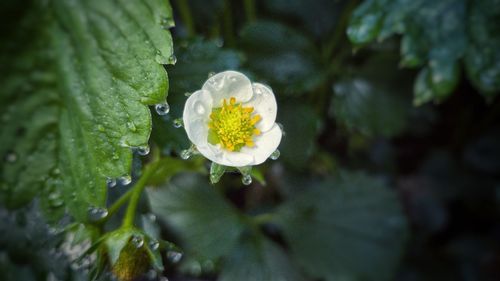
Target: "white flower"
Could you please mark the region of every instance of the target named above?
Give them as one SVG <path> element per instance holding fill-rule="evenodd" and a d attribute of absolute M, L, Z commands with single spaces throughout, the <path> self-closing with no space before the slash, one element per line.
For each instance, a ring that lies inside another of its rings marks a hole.
<path fill-rule="evenodd" d="M 261 164 L 276 150 L 281 140 L 282 132 L 280 128 L 275 122 L 277 111 L 277 105 L 275 97 L 272 91 L 268 86 L 258 83 L 252 83 L 244 74 L 234 71 L 226 71 L 214 75 L 205 82 L 202 88 L 191 95 L 186 102 L 183 114 L 183 123 L 189 139 L 203 156 L 218 164 L 235 167 L 241 167 Z"/>

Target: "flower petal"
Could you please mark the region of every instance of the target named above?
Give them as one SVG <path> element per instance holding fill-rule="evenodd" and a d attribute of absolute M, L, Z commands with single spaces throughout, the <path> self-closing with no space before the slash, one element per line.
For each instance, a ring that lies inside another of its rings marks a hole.
<path fill-rule="evenodd" d="M 220 147 L 212 145 L 208 143 L 206 143 L 206 144 L 198 146 L 197 147 L 198 152 L 200 152 L 203 156 L 212 161 L 219 164 L 222 164 L 222 155 L 223 153 Z"/>
<path fill-rule="evenodd" d="M 255 145 L 251 148 L 247 147 L 242 147 L 241 153 L 252 155 L 254 159 L 253 165 L 257 165 L 262 163 L 276 150 L 279 145 L 281 141 L 282 136 L 282 132 L 280 128 L 277 124 L 274 124 L 271 129 L 261 135 L 262 136 L 255 137 L 254 141 Z"/>
<path fill-rule="evenodd" d="M 252 165 L 254 165 L 254 159 L 253 155 L 245 153 L 239 152 L 234 152 L 224 151 L 222 161 L 222 165 L 224 165 L 234 167 L 242 167 Z"/>
<path fill-rule="evenodd" d="M 229 100 L 231 97 L 235 97 L 237 102 L 244 102 L 249 101 L 253 94 L 252 87 L 250 80 L 246 76 L 239 72 L 233 71 L 225 71 L 214 75 L 207 80 L 204 84 L 202 89 L 210 93 L 214 101 L 214 106 L 217 107 L 222 105 L 222 100 L 225 99 Z"/>
<path fill-rule="evenodd" d="M 208 92 L 201 90 L 194 93 L 190 96 L 186 102 L 184 109 L 183 115 L 183 119 L 184 127 L 191 142 L 198 146 L 202 145 L 207 143 L 209 114 L 210 115 L 212 108 L 212 98 Z"/>
<path fill-rule="evenodd" d="M 262 119 L 255 125 L 261 132 L 265 132 L 269 130 L 274 124 L 276 119 L 277 111 L 277 105 L 275 97 L 271 89 L 267 86 L 263 84 L 259 83 L 252 83 L 254 95 L 251 100 L 250 100 L 243 105 L 246 107 L 250 106 L 254 108 L 255 114 L 259 114 Z"/>

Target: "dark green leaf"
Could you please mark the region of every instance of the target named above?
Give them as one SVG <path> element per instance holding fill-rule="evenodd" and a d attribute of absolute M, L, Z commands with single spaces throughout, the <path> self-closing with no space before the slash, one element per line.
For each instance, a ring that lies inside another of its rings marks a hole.
<path fill-rule="evenodd" d="M 282 90 L 287 94 L 295 94 L 312 89 L 317 86 L 322 79 L 317 56 L 318 53 L 313 44 L 309 39 L 300 33 L 286 26 L 276 22 L 268 21 L 257 21 L 242 28 L 241 33 L 241 48 L 245 51 L 248 56 L 248 65 L 249 69 L 256 73 L 260 81 L 266 82 Z M 275 88 L 275 93 L 280 94 Z"/>
<path fill-rule="evenodd" d="M 280 144 L 279 149 L 281 151 L 281 155 L 279 159 L 284 161 L 291 167 L 295 169 L 304 169 L 309 163 L 309 159 L 315 150 L 315 141 L 320 128 L 320 120 L 318 116 L 310 106 L 297 104 L 287 103 L 289 104 L 281 104 L 278 113 L 279 117 L 276 119 L 283 123 L 285 133 Z"/>
<path fill-rule="evenodd" d="M 39 190 L 52 197 L 61 196 L 71 214 L 80 221 L 87 219 L 87 207 L 92 206 L 104 206 L 106 195 L 106 178 L 114 178 L 130 174 L 132 154 L 129 146 L 142 146 L 147 144 L 151 128 L 151 118 L 148 105 L 164 102 L 168 86 L 168 79 L 161 64 L 172 63 L 172 41 L 169 31 L 162 28 L 161 22 L 173 16 L 167 1 L 150 0 L 141 2 L 124 0 L 110 1 L 52 0 L 48 1 L 36 1 L 15 27 L 16 33 L 4 32 L 0 54 L 1 74 L 0 110 L 2 114 L 2 136 L 0 142 L 0 155 L 11 160 L 1 167 L 1 180 L 8 190 L 2 194 L 3 201 L 12 207 L 27 203 Z M 61 204 L 52 202 L 59 209 Z"/>
<path fill-rule="evenodd" d="M 171 225 L 180 235 L 180 237 L 189 252 L 194 254 L 203 258 L 216 258 L 225 255 L 235 246 L 244 226 L 237 212 L 212 186 L 208 185 L 207 180 L 204 176 L 191 173 L 185 173 L 176 175 L 168 185 L 158 189 L 149 189 L 147 193 L 152 210 L 161 218 Z"/>
<path fill-rule="evenodd" d="M 317 278 L 326 278 L 326 280 L 390 280 L 402 253 L 402 248 L 406 235 L 406 221 L 396 195 L 385 186 L 381 181 L 356 173 L 348 173 L 342 175 L 339 179 L 325 182 L 299 195 L 280 208 L 277 221 L 284 231 L 284 235 L 290 246 L 295 259 L 310 276 Z"/>
<path fill-rule="evenodd" d="M 235 280 L 244 281 L 252 281 L 256 280 L 263 281 L 273 281 L 278 280 L 297 281 L 302 279 L 296 268 L 291 264 L 286 254 L 277 245 L 260 235 L 256 234 L 244 237 L 237 246 L 230 254 L 226 260 L 220 276 L 220 281 L 231 281 Z"/>

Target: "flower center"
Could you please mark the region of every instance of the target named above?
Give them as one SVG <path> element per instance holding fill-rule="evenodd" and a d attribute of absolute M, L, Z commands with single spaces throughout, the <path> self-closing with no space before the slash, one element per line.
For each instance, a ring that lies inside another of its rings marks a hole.
<path fill-rule="evenodd" d="M 257 114 L 252 114 L 254 107 L 243 107 L 241 103 L 237 103 L 235 98 L 231 97 L 228 104 L 226 99 L 224 99 L 222 107 L 214 108 L 213 109 L 210 115 L 210 120 L 208 124 L 209 129 L 208 138 L 208 142 L 212 144 L 220 144 L 222 148 L 232 151 L 240 151 L 242 147 L 246 146 L 250 147 L 254 147 L 253 137 L 261 134 L 260 130 L 255 127 L 255 124 L 261 120 L 261 116 Z"/>

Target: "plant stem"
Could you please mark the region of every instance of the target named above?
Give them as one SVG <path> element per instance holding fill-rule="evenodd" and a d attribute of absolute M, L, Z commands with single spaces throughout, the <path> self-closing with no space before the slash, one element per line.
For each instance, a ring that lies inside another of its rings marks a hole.
<path fill-rule="evenodd" d="M 252 22 L 256 20 L 256 15 L 255 0 L 244 0 L 244 6 L 246 17 L 248 22 Z"/>
<path fill-rule="evenodd" d="M 329 61 L 334 53 L 334 51 L 338 48 L 340 43 L 342 39 L 345 35 L 347 24 L 348 26 L 349 19 L 354 9 L 357 5 L 359 1 L 357 0 L 352 0 L 347 3 L 343 9 L 342 13 L 337 23 L 337 25 L 332 35 L 328 41 L 325 45 L 323 52 L 324 58 Z"/>
<path fill-rule="evenodd" d="M 123 220 L 122 227 L 124 228 L 133 226 L 133 224 L 138 203 L 141 195 L 150 177 L 156 170 L 159 164 L 159 161 L 154 161 L 145 167 L 143 174 L 137 182 L 131 189 L 128 193 L 130 192 L 130 198 L 129 203 L 127 207 L 126 213 Z M 119 202 L 121 198 L 120 197 Z"/>
<path fill-rule="evenodd" d="M 191 37 L 195 35 L 194 23 L 191 11 L 187 0 L 177 0 L 176 3 L 177 3 L 177 7 L 179 11 L 180 15 L 185 26 L 189 37 Z"/>
<path fill-rule="evenodd" d="M 227 0 L 223 2 L 226 4 L 225 5 L 223 13 L 223 28 L 225 40 L 227 42 L 227 46 L 230 47 L 234 47 L 235 45 L 235 39 L 233 33 L 232 10 L 231 12 L 231 1 Z"/>

